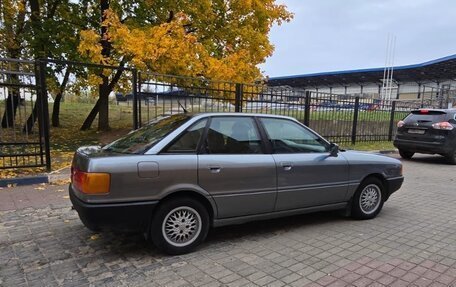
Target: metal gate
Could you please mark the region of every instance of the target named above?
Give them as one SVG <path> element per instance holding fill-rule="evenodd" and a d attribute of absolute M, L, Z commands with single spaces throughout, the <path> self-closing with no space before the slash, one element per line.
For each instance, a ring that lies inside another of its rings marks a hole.
<path fill-rule="evenodd" d="M 47 97 L 45 77 L 44 78 L 46 63 L 39 61 L 33 61 L 3 58 L 0 58 L 0 163 L 0 169 L 34 167 L 45 167 L 49 172 L 50 168 L 49 125 L 48 100 Z"/>

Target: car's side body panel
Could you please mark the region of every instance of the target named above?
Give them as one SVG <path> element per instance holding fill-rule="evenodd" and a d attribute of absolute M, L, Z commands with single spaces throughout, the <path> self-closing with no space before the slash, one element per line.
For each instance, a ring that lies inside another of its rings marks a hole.
<path fill-rule="evenodd" d="M 322 205 L 341 202 L 345 201 L 348 186 L 349 174 L 348 164 L 346 160 L 343 156 L 333 157 L 326 153 L 302 153 L 300 154 L 274 154 L 273 156 L 276 162 L 278 182 L 278 191 L 277 202 L 275 210 L 278 211 Z"/>
<path fill-rule="evenodd" d="M 247 216 L 235 217 L 220 219 L 215 219 L 213 223 L 214 227 L 226 226 L 227 225 L 240 224 L 252 221 L 263 220 L 295 215 L 310 213 L 314 212 L 323 211 L 338 210 L 343 209 L 347 206 L 348 202 L 343 202 L 341 203 L 329 204 L 327 205 L 313 206 L 305 208 L 300 208 L 288 210 L 278 211 L 268 213 L 248 215 Z"/>
<path fill-rule="evenodd" d="M 362 152 L 348 151 L 340 153 L 347 159 L 349 165 L 350 175 L 349 182 L 349 186 L 346 200 L 349 200 L 353 195 L 361 182 L 368 176 L 377 176 L 385 180 L 398 178 L 403 176 L 399 173 L 401 172 L 401 165 L 400 161 L 380 155 Z"/>
<path fill-rule="evenodd" d="M 271 155 L 263 154 L 235 155 L 228 154 L 220 155 L 211 155 L 203 154 L 198 156 L 198 184 L 210 193 L 217 205 L 218 213 L 218 218 L 223 218 L 270 212 L 273 212 L 276 199 L 276 193 L 277 181 L 274 161 Z"/>

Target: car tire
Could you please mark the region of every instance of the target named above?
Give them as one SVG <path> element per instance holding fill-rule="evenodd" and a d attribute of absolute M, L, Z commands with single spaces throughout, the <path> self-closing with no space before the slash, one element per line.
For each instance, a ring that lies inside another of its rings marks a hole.
<path fill-rule="evenodd" d="M 456 165 L 456 150 L 453 151 L 453 152 L 445 156 L 446 159 L 449 164 Z"/>
<path fill-rule="evenodd" d="M 385 188 L 381 180 L 373 177 L 369 177 L 362 182 L 358 188 L 353 198 L 352 205 L 352 216 L 357 219 L 370 219 L 374 218 L 378 215 L 382 208 L 384 203 L 385 197 Z"/>
<path fill-rule="evenodd" d="M 399 153 L 402 158 L 405 159 L 411 159 L 413 157 L 414 153 L 414 152 L 407 151 L 399 149 Z"/>
<path fill-rule="evenodd" d="M 207 210 L 202 203 L 192 198 L 186 197 L 179 197 L 167 200 L 159 205 L 154 215 L 150 230 L 150 237 L 155 246 L 160 250 L 171 255 L 184 254 L 192 251 L 205 240 L 209 229 L 209 215 Z"/>

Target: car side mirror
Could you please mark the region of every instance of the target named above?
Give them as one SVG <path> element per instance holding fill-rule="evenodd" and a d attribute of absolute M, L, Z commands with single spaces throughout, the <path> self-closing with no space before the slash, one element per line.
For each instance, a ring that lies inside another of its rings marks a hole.
<path fill-rule="evenodd" d="M 329 148 L 330 156 L 335 157 L 337 157 L 339 152 L 339 146 L 337 144 L 333 143 L 331 143 Z"/>

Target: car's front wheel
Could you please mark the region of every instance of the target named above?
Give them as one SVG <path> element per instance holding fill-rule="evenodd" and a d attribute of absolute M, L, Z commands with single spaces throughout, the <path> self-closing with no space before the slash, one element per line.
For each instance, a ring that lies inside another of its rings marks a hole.
<path fill-rule="evenodd" d="M 155 245 L 163 252 L 174 255 L 187 253 L 191 251 L 204 241 L 207 235 L 209 228 L 209 217 L 207 209 L 198 201 L 192 198 L 183 197 L 169 199 L 160 204 L 154 215 L 152 222 L 150 238 Z"/>
<path fill-rule="evenodd" d="M 414 152 L 407 151 L 399 149 L 399 153 L 402 158 L 405 159 L 411 159 L 413 157 L 414 153 Z"/>
<path fill-rule="evenodd" d="M 384 200 L 384 188 L 383 184 L 378 178 L 370 177 L 363 181 L 357 190 L 353 198 L 352 207 L 352 217 L 359 219 L 370 219 L 376 217 L 381 210 L 383 206 Z"/>

